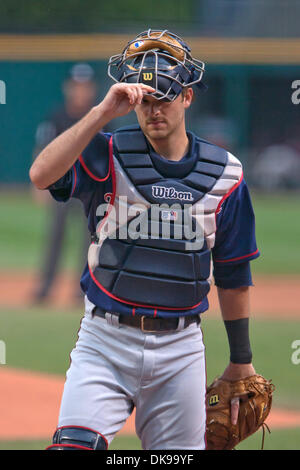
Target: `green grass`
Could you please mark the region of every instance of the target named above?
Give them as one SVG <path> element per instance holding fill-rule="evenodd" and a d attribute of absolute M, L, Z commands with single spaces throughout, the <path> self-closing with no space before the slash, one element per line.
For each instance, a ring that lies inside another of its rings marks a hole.
<path fill-rule="evenodd" d="M 299 214 L 299 193 L 292 193 L 294 194 L 264 195 L 253 194 L 252 200 L 256 218 L 256 232 L 257 244 L 262 256 L 252 263 L 252 268 L 254 273 L 270 274 L 300 274 L 300 252 L 299 248 L 300 232 L 300 217 L 296 216 Z"/>
<path fill-rule="evenodd" d="M 295 428 L 293 429 L 276 430 L 272 430 L 270 435 L 266 430 L 264 445 L 264 450 L 300 450 L 300 428 Z M 240 444 L 237 448 L 237 450 L 260 450 L 262 441 L 262 430 L 259 430 L 258 432 L 251 436 Z"/>
<path fill-rule="evenodd" d="M 294 428 L 296 429 L 277 430 L 271 431 L 271 434 L 266 433 L 264 445 L 264 450 L 300 450 L 300 428 Z M 0 450 L 44 450 L 49 445 L 49 441 L 0 441 Z M 140 440 L 134 436 L 117 436 L 109 447 L 109 450 L 141 450 Z M 261 450 L 262 432 L 260 429 L 258 432 L 241 443 L 237 448 L 237 450 Z"/>
<path fill-rule="evenodd" d="M 296 216 L 299 210 L 299 192 L 288 195 L 267 195 L 253 194 L 252 198 L 256 216 L 256 229 L 258 246 L 261 252 L 261 257 L 252 264 L 253 272 L 264 274 L 300 274 L 300 252 L 299 248 L 300 230 L 300 218 Z M 48 210 L 43 206 L 34 203 L 29 191 L 18 192 L 2 191 L 0 199 L 0 215 L 1 219 L 0 246 L 1 269 L 39 269 L 44 244 L 47 240 L 46 233 L 50 219 Z M 68 270 L 78 269 L 78 250 L 80 250 L 80 238 L 82 231 L 79 227 L 74 213 L 69 216 L 61 264 Z"/>
<path fill-rule="evenodd" d="M 0 255 L 1 263 L 0 268 L 12 270 L 19 269 L 23 270 L 30 269 L 39 270 L 44 251 L 43 246 L 48 241 L 47 232 L 50 230 L 51 218 L 52 213 L 49 207 L 34 203 L 31 195 L 28 191 L 23 193 L 13 192 L 0 192 L 0 214 L 1 220 L 0 243 Z M 73 210 L 68 214 L 65 238 L 63 243 L 62 256 L 60 262 L 65 270 L 71 270 L 78 269 L 79 251 L 81 248 L 81 235 L 83 231 L 82 224 L 78 228 L 78 223 L 76 219 L 76 211 Z M 77 201 L 79 209 L 81 211 L 81 204 Z"/>
<path fill-rule="evenodd" d="M 0 338 L 6 343 L 6 361 L 8 366 L 56 374 L 64 374 L 69 365 L 69 355 L 76 341 L 82 313 L 78 310 L 66 312 L 62 311 L 48 310 L 42 307 L 20 310 L 6 310 L 2 309 L 0 313 Z"/>

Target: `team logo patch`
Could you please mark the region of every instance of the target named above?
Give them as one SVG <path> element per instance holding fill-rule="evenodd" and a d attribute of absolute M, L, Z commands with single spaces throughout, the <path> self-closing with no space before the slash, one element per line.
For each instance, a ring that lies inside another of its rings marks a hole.
<path fill-rule="evenodd" d="M 178 215 L 177 211 L 173 210 L 164 210 L 161 212 L 162 220 L 173 221 L 177 220 L 178 216 Z"/>
<path fill-rule="evenodd" d="M 218 404 L 219 402 L 219 397 L 216 393 L 215 395 L 212 395 L 209 400 L 209 406 L 214 406 Z"/>

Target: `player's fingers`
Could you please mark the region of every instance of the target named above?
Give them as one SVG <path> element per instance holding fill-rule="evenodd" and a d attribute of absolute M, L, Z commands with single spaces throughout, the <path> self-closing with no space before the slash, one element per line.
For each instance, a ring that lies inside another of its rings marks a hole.
<path fill-rule="evenodd" d="M 231 423 L 234 425 L 238 424 L 237 423 L 239 411 L 239 399 L 238 397 L 231 399 Z"/>
<path fill-rule="evenodd" d="M 133 96 L 134 102 L 133 100 L 133 105 L 136 105 L 140 103 L 141 95 L 141 91 L 140 87 L 133 87 Z"/>
<path fill-rule="evenodd" d="M 154 88 L 147 85 L 142 84 L 138 84 L 140 85 L 137 89 L 139 95 L 138 104 L 141 104 L 143 99 L 144 95 L 154 93 L 156 90 Z"/>
<path fill-rule="evenodd" d="M 137 89 L 137 104 L 141 104 L 143 99 L 144 94 L 142 88 L 140 87 L 138 88 Z"/>
<path fill-rule="evenodd" d="M 138 84 L 140 85 L 143 92 L 144 93 L 149 93 L 157 91 L 155 89 L 155 88 L 152 87 L 148 85 L 142 84 Z"/>
<path fill-rule="evenodd" d="M 134 105 L 137 97 L 137 93 L 134 87 L 129 87 L 125 89 L 125 91 L 129 100 L 130 105 Z"/>
<path fill-rule="evenodd" d="M 144 89 L 140 86 L 137 86 L 141 84 L 136 84 L 132 89 L 133 100 L 134 100 L 132 104 L 134 105 L 141 104 L 144 94 L 149 93 L 149 88 L 143 90 Z M 150 86 L 150 88 L 152 91 L 153 89 Z"/>

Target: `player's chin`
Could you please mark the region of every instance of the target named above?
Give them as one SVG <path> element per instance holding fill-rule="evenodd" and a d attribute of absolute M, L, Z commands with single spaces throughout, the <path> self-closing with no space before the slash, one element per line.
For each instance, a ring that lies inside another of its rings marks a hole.
<path fill-rule="evenodd" d="M 169 130 L 166 126 L 164 127 L 159 127 L 155 128 L 152 126 L 147 126 L 147 130 L 146 135 L 147 133 L 149 137 L 158 139 L 165 138 L 170 134 Z"/>

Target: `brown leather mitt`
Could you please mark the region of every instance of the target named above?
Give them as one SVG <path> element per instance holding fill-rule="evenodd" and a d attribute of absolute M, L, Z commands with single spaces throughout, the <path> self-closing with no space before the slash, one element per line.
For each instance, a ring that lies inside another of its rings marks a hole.
<path fill-rule="evenodd" d="M 272 395 L 275 388 L 273 384 L 260 375 L 254 375 L 234 382 L 217 379 L 207 388 L 206 403 L 207 418 L 206 423 L 206 432 L 207 450 L 231 450 L 242 441 L 254 433 L 263 425 L 270 411 L 272 403 Z M 238 420 L 236 425 L 231 424 L 231 400 L 236 397 L 240 399 Z"/>

